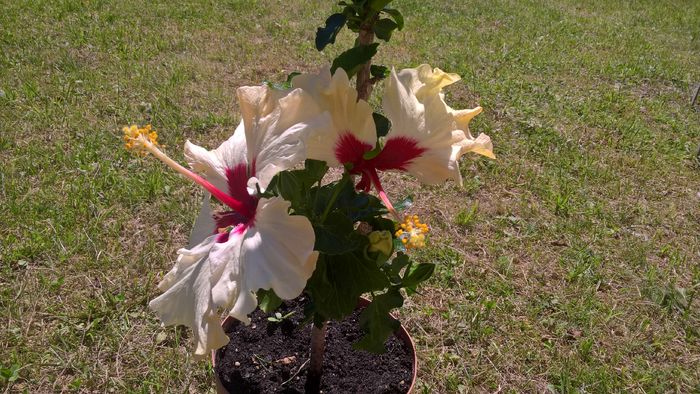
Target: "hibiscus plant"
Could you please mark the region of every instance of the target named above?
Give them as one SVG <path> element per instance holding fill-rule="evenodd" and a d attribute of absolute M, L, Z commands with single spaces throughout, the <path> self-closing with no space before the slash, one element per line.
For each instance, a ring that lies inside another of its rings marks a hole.
<path fill-rule="evenodd" d="M 285 83 L 237 88 L 242 121 L 230 138 L 211 151 L 187 141 L 184 154 L 190 170 L 168 157 L 160 148 L 155 131 L 149 126 L 123 128 L 127 147 L 153 155 L 209 192 L 192 235 L 194 244 L 179 250 L 176 264 L 158 286 L 164 292 L 149 303 L 165 325 L 185 325 L 193 329 L 196 356 L 204 356 L 229 342 L 220 321 L 222 311 L 246 324 L 257 307 L 273 313 L 283 300 L 295 299 L 304 291 L 311 300 L 305 311 L 312 324 L 310 380 L 320 381 L 326 324 L 330 320 L 340 320 L 352 313 L 361 295 L 368 295 L 371 301 L 361 314 L 360 323 L 366 335 L 355 344 L 356 348 L 382 353 L 385 341 L 400 325 L 388 312 L 401 307 L 405 296 L 433 274 L 434 264 L 411 260 L 411 249 L 424 246 L 429 227 L 416 216 L 403 215 L 391 202 L 381 183 L 380 173 L 387 171 L 404 171 L 430 186 L 450 179 L 462 183 L 458 161 L 468 151 L 494 158 L 489 137 L 483 134 L 473 138 L 467 124 L 482 108 L 456 110 L 446 105 L 442 88 L 459 80 L 459 76 L 426 65 L 400 70 L 370 64 L 379 44 L 374 39 L 388 41 L 393 31 L 403 29 L 403 17 L 397 10 L 387 7 L 391 0 L 357 0 L 340 2 L 343 11 L 330 16 L 316 34 L 317 50 L 335 42 L 336 35 L 345 27 L 358 34 L 355 46 L 339 55 L 332 64 L 310 74 L 293 73 Z M 368 102 L 374 83 L 383 82 L 382 113 L 374 111 Z M 218 202 L 212 213 L 208 200 L 209 194 Z M 341 169 L 329 175 L 329 168 Z"/>

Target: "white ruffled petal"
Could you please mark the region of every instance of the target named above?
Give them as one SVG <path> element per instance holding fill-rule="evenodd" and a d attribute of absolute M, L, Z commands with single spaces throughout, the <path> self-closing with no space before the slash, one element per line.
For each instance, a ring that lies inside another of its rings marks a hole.
<path fill-rule="evenodd" d="M 174 283 L 182 278 L 182 272 L 208 255 L 209 251 L 215 242 L 216 234 L 208 237 L 199 244 L 190 249 L 181 248 L 178 252 L 178 257 L 175 266 L 166 274 L 158 285 L 158 287 L 161 291 L 165 291 L 174 285 Z"/>
<path fill-rule="evenodd" d="M 199 357 L 207 356 L 211 350 L 224 346 L 229 340 L 222 329 L 216 306 L 213 302 L 211 295 L 211 284 L 213 276 L 209 262 L 206 256 L 202 257 L 204 249 L 211 248 L 213 235 L 188 253 L 182 254 L 183 258 L 178 260 L 176 267 L 169 273 L 170 277 L 160 284 L 166 292 L 150 302 L 149 307 L 156 312 L 164 325 L 184 325 L 192 328 L 196 346 L 195 355 Z"/>
<path fill-rule="evenodd" d="M 300 89 L 295 89 L 286 96 L 278 101 L 276 106 L 266 115 L 250 123 L 256 128 L 246 129 L 249 161 L 256 171 L 250 174 L 255 176 L 258 180 L 261 190 L 265 190 L 271 179 L 279 172 L 291 168 L 306 158 L 306 147 L 305 143 L 309 134 L 316 130 L 329 127 L 330 121 L 328 115 L 323 113 L 309 95 Z M 262 105 L 263 109 L 269 105 Z"/>
<path fill-rule="evenodd" d="M 365 100 L 357 100 L 357 92 L 351 84 L 345 71 L 339 68 L 332 77 L 328 67 L 324 67 L 316 74 L 308 74 L 295 77 L 292 81 L 293 86 L 302 89 L 312 97 L 321 110 L 328 112 L 332 123 L 327 127 L 317 127 L 307 141 L 307 153 L 309 158 L 325 161 L 330 166 L 341 166 L 336 157 L 335 149 L 341 136 L 345 134 L 350 134 L 364 144 L 374 147 L 376 140 L 376 127 L 372 116 L 373 110 Z"/>
<path fill-rule="evenodd" d="M 494 159 L 496 158 L 493 152 L 493 145 L 489 136 L 482 133 L 475 139 L 469 136 L 469 138 L 465 138 L 455 144 L 460 147 L 458 158 L 464 154 L 470 152 L 472 152 Z"/>
<path fill-rule="evenodd" d="M 459 75 L 446 73 L 439 69 L 434 69 L 427 65 L 422 65 L 414 69 L 404 69 L 397 73 L 393 69 L 387 85 L 383 101 L 384 111 L 392 123 L 392 129 L 387 138 L 404 137 L 416 142 L 417 146 L 423 149 L 423 153 L 412 161 L 406 170 L 418 178 L 422 182 L 428 184 L 436 184 L 448 179 L 453 179 L 461 184 L 461 176 L 459 172 L 458 161 L 465 152 L 474 152 L 493 158 L 492 147 L 489 137 L 482 134 L 475 140 L 469 132 L 468 122 L 481 111 L 480 107 L 469 110 L 454 110 L 445 103 L 442 88 L 460 80 Z"/>
<path fill-rule="evenodd" d="M 227 242 L 214 245 L 210 253 L 212 264 L 212 270 L 222 270 L 222 274 L 212 288 L 212 297 L 215 303 L 231 310 L 230 315 L 244 322 L 249 322 L 248 315 L 254 311 L 257 305 L 255 292 L 260 289 L 273 289 L 277 295 L 284 299 L 292 299 L 300 294 L 315 268 L 317 253 L 313 251 L 315 238 L 313 229 L 308 219 L 302 216 L 289 216 L 288 211 L 290 203 L 278 197 L 268 199 L 260 199 L 254 225 L 241 234 L 231 234 Z"/>
<path fill-rule="evenodd" d="M 187 141 L 185 145 L 185 157 L 188 163 L 193 170 L 203 175 L 218 188 L 223 191 L 228 190 L 228 185 L 226 173 L 226 169 L 230 169 L 235 167 L 240 164 L 246 164 L 247 148 L 243 121 L 241 122 L 236 129 L 233 135 L 216 149 L 210 151 L 202 147 Z"/>
<path fill-rule="evenodd" d="M 388 136 L 405 136 L 419 141 L 423 136 L 426 130 L 424 117 L 425 111 L 424 105 L 420 103 L 413 93 L 417 86 L 417 74 L 412 70 L 403 70 L 398 75 L 393 68 L 386 84 L 382 102 L 384 113 L 391 122 L 392 126 Z"/>
<path fill-rule="evenodd" d="M 264 191 L 272 178 L 279 172 L 291 168 L 306 158 L 306 150 L 305 141 L 310 133 L 330 128 L 331 122 L 328 114 L 324 114 L 308 94 L 299 89 L 281 91 L 262 86 L 248 86 L 237 89 L 241 111 L 242 120 L 233 135 L 219 147 L 211 151 L 187 141 L 185 148 L 185 155 L 191 167 L 197 172 L 202 174 L 219 189 L 224 191 L 229 189 L 226 171 L 245 164 L 248 176 L 257 178 L 260 189 Z"/>
<path fill-rule="evenodd" d="M 314 247 L 315 237 L 312 225 L 305 216 L 287 214 L 291 203 L 278 197 L 268 199 L 261 199 L 256 217 L 255 226 L 250 229 L 245 238 L 242 253 L 242 258 L 246 263 L 245 273 L 247 286 L 256 290 L 260 288 L 267 289 L 273 289 L 277 295 L 284 299 L 292 299 L 300 294 L 315 268 Z"/>
<path fill-rule="evenodd" d="M 313 250 L 315 239 L 313 228 L 306 217 L 288 214 L 290 203 L 278 197 L 267 199 L 263 198 L 259 202 L 254 225 L 248 228 L 234 229 L 226 242 L 217 242 L 218 235 L 211 236 L 191 250 L 182 249 L 177 264 L 166 276 L 161 284 L 162 295 L 148 303 L 166 325 L 183 324 L 193 329 L 196 346 L 195 354 L 201 356 L 226 344 L 228 340 L 222 329 L 216 312 L 219 308 L 230 309 L 230 315 L 247 324 L 251 321 L 248 316 L 257 306 L 256 292 L 260 289 L 271 289 L 283 299 L 293 299 L 301 293 L 315 269 L 318 253 Z"/>

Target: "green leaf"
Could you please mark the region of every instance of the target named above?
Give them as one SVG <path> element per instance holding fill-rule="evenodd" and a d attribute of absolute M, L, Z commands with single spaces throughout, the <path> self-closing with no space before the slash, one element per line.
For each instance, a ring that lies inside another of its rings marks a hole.
<path fill-rule="evenodd" d="M 400 308 L 403 304 L 403 298 L 398 288 L 394 287 L 385 293 L 377 296 L 376 296 L 360 315 L 360 325 L 367 334 L 352 346 L 355 348 L 368 351 L 374 353 L 382 353 L 386 351 L 384 344 L 390 335 L 398 329 L 400 325 L 398 321 L 390 315 L 390 311 L 395 308 Z"/>
<path fill-rule="evenodd" d="M 308 159 L 305 162 L 305 170 L 307 174 L 306 183 L 314 184 L 320 182 L 327 172 L 329 168 L 326 162 L 318 160 Z"/>
<path fill-rule="evenodd" d="M 374 26 L 374 31 L 377 37 L 378 38 L 385 41 L 389 41 L 391 37 L 392 33 L 398 26 L 393 20 L 387 18 L 383 18 L 378 20 Z"/>
<path fill-rule="evenodd" d="M 286 80 L 284 83 L 284 85 L 286 89 L 290 89 L 292 86 L 292 79 L 297 76 L 302 74 L 301 73 L 301 72 L 296 71 L 289 73 Z"/>
<path fill-rule="evenodd" d="M 307 289 L 311 295 L 313 302 L 313 313 L 327 318 L 339 320 L 350 314 L 355 308 L 359 297 L 364 293 L 382 290 L 389 286 L 389 282 L 383 272 L 379 269 L 374 261 L 366 258 L 360 252 L 331 256 L 320 254 L 315 270 L 307 285 Z"/>
<path fill-rule="evenodd" d="M 343 14 L 337 13 L 328 17 L 323 28 L 319 27 L 316 33 L 315 43 L 317 51 L 321 51 L 329 44 L 333 44 L 339 32 L 345 24 L 348 18 Z"/>
<path fill-rule="evenodd" d="M 19 373 L 21 369 L 19 365 L 14 364 L 8 368 L 0 368 L 0 381 L 4 381 L 8 383 L 11 383 L 15 381 L 19 378 Z"/>
<path fill-rule="evenodd" d="M 278 195 L 291 202 L 292 206 L 296 213 L 301 214 L 308 212 L 312 189 L 315 184 L 319 183 L 328 170 L 328 166 L 323 161 L 311 160 L 310 159 L 305 161 L 305 168 L 301 170 L 285 171 L 279 173 L 273 178 L 268 186 L 268 190 L 274 191 Z"/>
<path fill-rule="evenodd" d="M 406 252 L 406 248 L 404 244 L 402 243 L 400 239 L 396 238 L 394 240 L 394 250 L 398 252 Z"/>
<path fill-rule="evenodd" d="M 435 268 L 435 264 L 427 263 L 422 263 L 417 265 L 412 265 L 404 274 L 402 282 L 402 286 L 408 289 L 415 290 L 416 286 L 431 277 L 433 273 Z"/>
<path fill-rule="evenodd" d="M 360 69 L 363 64 L 366 63 L 376 54 L 379 43 L 375 43 L 368 45 L 362 45 L 356 46 L 342 53 L 334 60 L 330 71 L 333 73 L 339 68 L 343 68 L 350 77 L 354 76 Z"/>
<path fill-rule="evenodd" d="M 354 17 L 348 19 L 347 24 L 348 29 L 349 29 L 355 33 L 359 32 L 362 21 L 361 19 Z"/>
<path fill-rule="evenodd" d="M 284 171 L 277 174 L 273 179 L 268 186 L 268 190 L 274 190 L 280 196 L 291 203 L 292 208 L 296 211 L 300 212 L 304 212 L 308 202 L 307 195 L 308 189 L 305 189 L 304 175 L 300 169 L 296 171 Z"/>
<path fill-rule="evenodd" d="M 375 231 L 388 231 L 393 234 L 396 230 L 395 226 L 395 222 L 393 220 L 381 217 L 377 217 L 370 219 L 365 219 L 365 221 L 369 223 Z"/>
<path fill-rule="evenodd" d="M 413 197 L 410 195 L 399 201 L 394 204 L 395 209 L 399 211 L 403 211 L 408 209 L 413 206 Z"/>
<path fill-rule="evenodd" d="M 376 132 L 378 138 L 386 136 L 388 132 L 391 127 L 391 122 L 386 117 L 374 111 L 373 116 L 372 114 L 376 127 Z"/>
<path fill-rule="evenodd" d="M 392 0 L 370 0 L 369 2 L 369 6 L 372 11 L 377 12 L 381 11 L 385 6 L 389 4 Z"/>
<path fill-rule="evenodd" d="M 335 212 L 328 215 L 328 216 L 323 224 L 314 224 L 315 240 L 314 250 L 329 255 L 339 255 L 348 253 L 364 247 L 366 243 L 366 239 L 354 231 L 353 222 L 342 213 Z"/>
<path fill-rule="evenodd" d="M 279 90 L 287 90 L 291 89 L 292 85 L 292 79 L 298 75 L 302 75 L 300 74 L 302 73 L 295 71 L 287 75 L 285 82 L 280 83 L 276 82 L 264 81 L 263 83 L 267 86 L 272 89 Z"/>
<path fill-rule="evenodd" d="M 257 297 L 260 309 L 266 313 L 269 313 L 275 310 L 282 304 L 282 300 L 278 297 L 272 289 L 268 290 L 264 289 L 257 290 Z"/>
<path fill-rule="evenodd" d="M 398 30 L 402 30 L 404 26 L 404 20 L 403 16 L 398 10 L 389 8 L 385 8 L 381 11 L 391 16 L 394 21 L 396 22 Z"/>
<path fill-rule="evenodd" d="M 370 73 L 372 77 L 379 79 L 383 79 L 389 76 L 390 74 L 390 70 L 388 67 L 379 65 L 371 65 L 370 69 Z"/>
<path fill-rule="evenodd" d="M 400 273 L 402 269 L 410 264 L 410 260 L 408 256 L 402 252 L 398 252 L 396 257 L 389 263 L 385 264 L 383 268 L 389 277 L 392 283 L 401 284 L 402 280 L 400 276 Z"/>
<path fill-rule="evenodd" d="M 347 216 L 353 223 L 359 221 L 368 221 L 387 212 L 386 209 L 378 198 L 365 193 L 358 193 L 351 182 L 346 182 L 330 212 L 340 212 Z M 314 189 L 312 199 L 314 202 L 314 211 L 316 215 L 321 215 L 328 205 L 334 192 L 335 184 L 333 183 Z"/>

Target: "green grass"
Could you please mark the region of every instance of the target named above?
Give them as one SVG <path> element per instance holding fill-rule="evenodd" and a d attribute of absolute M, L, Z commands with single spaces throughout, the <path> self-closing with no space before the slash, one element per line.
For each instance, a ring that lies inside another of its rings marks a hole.
<path fill-rule="evenodd" d="M 408 302 L 401 316 L 417 340 L 420 363 L 418 392 L 504 391 L 509 392 L 689 392 L 700 390 L 700 228 L 700 166 L 694 157 L 700 142 L 700 115 L 689 106 L 691 88 L 700 81 L 700 4 L 693 1 L 520 1 L 468 2 L 395 0 L 406 17 L 406 28 L 380 49 L 379 62 L 400 67 L 427 63 L 461 75 L 464 80 L 448 89 L 447 100 L 454 108 L 484 106 L 471 129 L 492 136 L 498 161 L 469 157 L 461 162 L 466 185 L 422 186 L 405 175 L 384 176 L 393 199 L 414 194 L 413 212 L 421 214 L 433 227 L 432 244 L 418 256 L 439 263 L 434 279 Z M 162 327 L 145 304 L 158 293 L 155 284 L 172 263 L 177 249 L 185 244 L 201 192 L 151 159 L 138 159 L 122 149 L 119 127 L 128 123 L 153 123 L 170 153 L 179 158 L 186 138 L 213 147 L 229 135 L 237 122 L 235 87 L 279 79 L 292 70 L 310 71 L 353 43 L 345 31 L 334 48 L 321 54 L 313 50 L 313 33 L 331 11 L 331 2 L 226 1 L 222 2 L 62 1 L 5 2 L 0 18 L 0 211 L 0 385 L 12 392 L 205 391 L 211 386 L 211 368 L 191 360 L 188 331 Z"/>

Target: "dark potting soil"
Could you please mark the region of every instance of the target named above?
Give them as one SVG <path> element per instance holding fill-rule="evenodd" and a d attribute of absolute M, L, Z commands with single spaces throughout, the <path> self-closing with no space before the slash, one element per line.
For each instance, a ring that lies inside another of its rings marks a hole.
<path fill-rule="evenodd" d="M 226 331 L 231 341 L 217 352 L 215 372 L 224 386 L 231 394 L 246 393 L 303 393 L 308 369 L 311 323 L 303 324 L 303 310 L 306 300 L 303 296 L 295 300 L 284 303 L 278 310 L 283 316 L 293 311 L 295 313 L 279 323 L 266 320 L 270 316 L 259 310 L 251 314 L 251 325 L 235 324 Z M 379 355 L 352 348 L 352 344 L 360 339 L 364 334 L 359 325 L 359 309 L 342 322 L 329 322 L 328 327 L 321 389 L 321 393 L 362 393 L 391 394 L 406 393 L 411 383 L 413 362 L 409 347 L 393 335 L 386 343 L 387 352 Z"/>

